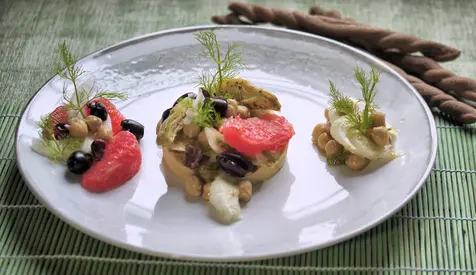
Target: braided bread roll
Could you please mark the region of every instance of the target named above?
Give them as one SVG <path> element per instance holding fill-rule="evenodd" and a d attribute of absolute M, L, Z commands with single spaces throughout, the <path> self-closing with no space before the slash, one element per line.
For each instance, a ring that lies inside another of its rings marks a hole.
<path fill-rule="evenodd" d="M 425 81 L 434 81 L 429 83 L 434 84 L 437 79 L 441 79 L 443 75 L 448 77 L 451 72 L 445 73 L 440 71 L 436 71 L 437 67 L 442 69 L 437 62 L 427 57 L 419 57 L 420 66 L 414 66 L 415 61 L 414 56 L 388 52 L 376 51 L 371 41 L 363 41 L 355 37 L 351 36 L 349 37 L 341 38 L 337 40 L 358 48 L 361 48 L 390 62 L 382 61 L 387 64 L 395 70 L 414 86 L 419 93 L 424 97 L 430 107 L 436 107 L 441 111 L 453 117 L 457 121 L 464 124 L 468 124 L 476 122 L 476 109 L 464 103 L 459 101 L 451 95 L 444 92 L 439 88 L 428 85 Z M 330 24 L 348 25 L 355 24 L 353 19 L 347 18 L 343 19 L 339 12 L 331 10 L 327 11 L 317 6 L 313 6 L 310 10 L 311 14 L 323 22 Z M 278 20 L 286 20 L 285 17 L 297 12 L 287 12 L 278 19 L 269 20 L 275 15 L 269 12 L 277 9 L 263 8 L 257 5 L 253 5 L 258 12 L 260 16 L 248 14 L 246 17 L 251 20 L 253 24 L 260 23 L 270 22 L 274 24 Z M 240 13 L 231 13 L 225 16 L 213 16 L 212 19 L 216 24 L 251 24 L 239 18 Z M 424 75 L 424 81 L 417 77 L 407 74 L 403 69 L 411 73 L 424 73 L 428 67 L 432 67 L 435 71 Z M 451 81 L 459 80 L 461 85 L 462 78 L 452 75 Z M 457 93 L 461 96 L 466 96 L 470 98 L 467 91 Z M 443 84 L 449 85 L 454 82 L 446 81 L 448 82 L 441 82 L 439 87 L 445 86 Z M 243 3 L 233 3 L 235 12 L 237 5 L 242 8 Z M 289 25 L 293 28 L 297 28 L 297 20 L 295 24 Z M 472 79 L 463 78 L 466 81 L 473 81 Z M 462 85 L 460 87 L 469 87 L 470 85 L 466 83 L 466 86 Z M 401 69 L 394 64 L 402 67 Z M 244 6 L 248 7 L 248 3 Z"/>
<path fill-rule="evenodd" d="M 373 45 L 374 49 L 383 52 L 390 50 L 408 54 L 419 52 L 424 55 L 437 61 L 448 61 L 456 59 L 461 53 L 459 50 L 443 44 L 431 41 L 424 40 L 413 36 L 371 26 L 357 23 L 347 20 L 338 18 L 319 15 L 315 16 L 300 12 L 274 8 L 270 8 L 260 5 L 246 3 L 234 2 L 229 5 L 229 10 L 236 15 L 243 16 L 254 23 L 271 23 L 277 26 L 284 26 L 291 29 L 302 30 L 329 37 L 341 39 L 353 38 L 354 43 L 360 45 L 364 43 Z"/>

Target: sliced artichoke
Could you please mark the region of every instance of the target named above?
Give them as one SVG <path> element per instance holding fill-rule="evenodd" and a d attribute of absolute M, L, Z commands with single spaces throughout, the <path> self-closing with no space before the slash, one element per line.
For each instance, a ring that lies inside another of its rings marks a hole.
<path fill-rule="evenodd" d="M 177 136 L 178 133 L 183 129 L 184 123 L 183 121 L 186 114 L 188 108 L 181 102 L 175 106 L 171 111 L 169 117 L 164 121 L 162 123 L 159 130 L 157 141 L 158 145 L 164 146 L 168 146 L 172 144 Z"/>
<path fill-rule="evenodd" d="M 280 111 L 281 107 L 280 103 L 275 95 L 267 91 L 258 88 L 253 85 L 246 80 L 240 78 L 224 79 L 221 85 L 221 91 L 225 92 L 225 93 L 230 95 L 241 104 L 251 109 L 260 109 Z"/>
<path fill-rule="evenodd" d="M 187 145 L 192 144 L 192 139 L 191 139 L 187 137 L 182 133 L 178 133 L 180 134 L 177 134 L 173 142 L 168 144 L 167 147 L 169 150 L 177 152 L 185 152 L 186 150 Z"/>

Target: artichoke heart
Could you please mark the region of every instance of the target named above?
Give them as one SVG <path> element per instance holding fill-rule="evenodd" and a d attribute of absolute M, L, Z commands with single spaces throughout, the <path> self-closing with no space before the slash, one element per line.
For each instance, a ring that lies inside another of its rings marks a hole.
<path fill-rule="evenodd" d="M 275 95 L 267 91 L 258 88 L 247 81 L 241 78 L 233 78 L 229 79 L 223 79 L 220 90 L 231 96 L 241 104 L 251 109 L 262 109 L 269 110 L 280 111 L 281 107 L 280 103 Z"/>
<path fill-rule="evenodd" d="M 158 135 L 157 141 L 158 145 L 165 146 L 171 145 L 174 141 L 178 134 L 183 128 L 184 123 L 183 121 L 186 115 L 187 107 L 181 102 L 174 107 L 171 111 L 169 117 L 164 121 L 162 123 L 159 130 Z"/>

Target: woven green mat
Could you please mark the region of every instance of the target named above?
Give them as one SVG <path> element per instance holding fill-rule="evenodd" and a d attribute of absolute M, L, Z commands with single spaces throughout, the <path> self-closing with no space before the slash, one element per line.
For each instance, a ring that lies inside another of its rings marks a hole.
<path fill-rule="evenodd" d="M 393 273 L 421 274 L 426 273 L 453 274 L 476 273 L 476 127 L 459 127 L 436 117 L 439 139 L 438 155 L 434 170 L 422 190 L 403 210 L 379 226 L 347 242 L 322 250 L 286 258 L 248 263 L 194 263 L 180 262 L 146 256 L 114 247 L 83 234 L 58 219 L 36 200 L 23 181 L 15 165 L 14 132 L 21 111 L 31 95 L 53 74 L 50 69 L 54 46 L 61 40 L 66 39 L 74 51 L 83 55 L 109 45 L 137 35 L 169 28 L 189 25 L 208 24 L 210 15 L 226 12 L 226 2 L 218 0 L 146 0 L 138 1 L 111 0 L 97 1 L 90 0 L 48 1 L 0 0 L 0 274 L 249 274 L 320 274 L 326 271 L 342 274 Z M 461 58 L 444 66 L 461 75 L 476 78 L 475 12 L 476 1 L 470 0 L 447 1 L 367 0 L 325 0 L 317 2 L 327 8 L 335 8 L 359 21 L 381 26 L 450 44 L 464 50 Z M 314 1 L 264 1 L 258 1 L 268 5 L 306 10 Z"/>

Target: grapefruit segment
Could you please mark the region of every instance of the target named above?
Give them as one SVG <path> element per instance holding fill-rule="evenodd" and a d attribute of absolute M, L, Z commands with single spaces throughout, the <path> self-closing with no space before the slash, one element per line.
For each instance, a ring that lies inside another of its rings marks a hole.
<path fill-rule="evenodd" d="M 284 117 L 273 114 L 266 114 L 258 118 L 254 117 L 246 119 L 242 119 L 238 116 L 227 120 L 219 129 L 222 134 L 223 132 L 224 139 L 227 144 L 239 152 L 249 156 L 254 156 L 265 151 L 281 150 L 285 148 L 294 134 L 295 134 L 293 127 Z"/>
<path fill-rule="evenodd" d="M 93 192 L 104 192 L 115 188 L 122 185 L 136 175 L 140 168 L 142 163 L 142 158 L 139 144 L 135 136 L 130 131 L 122 131 L 113 137 L 112 141 L 107 146 L 104 152 L 104 155 L 101 160 L 94 164 L 82 177 L 81 185 L 87 190 Z"/>

